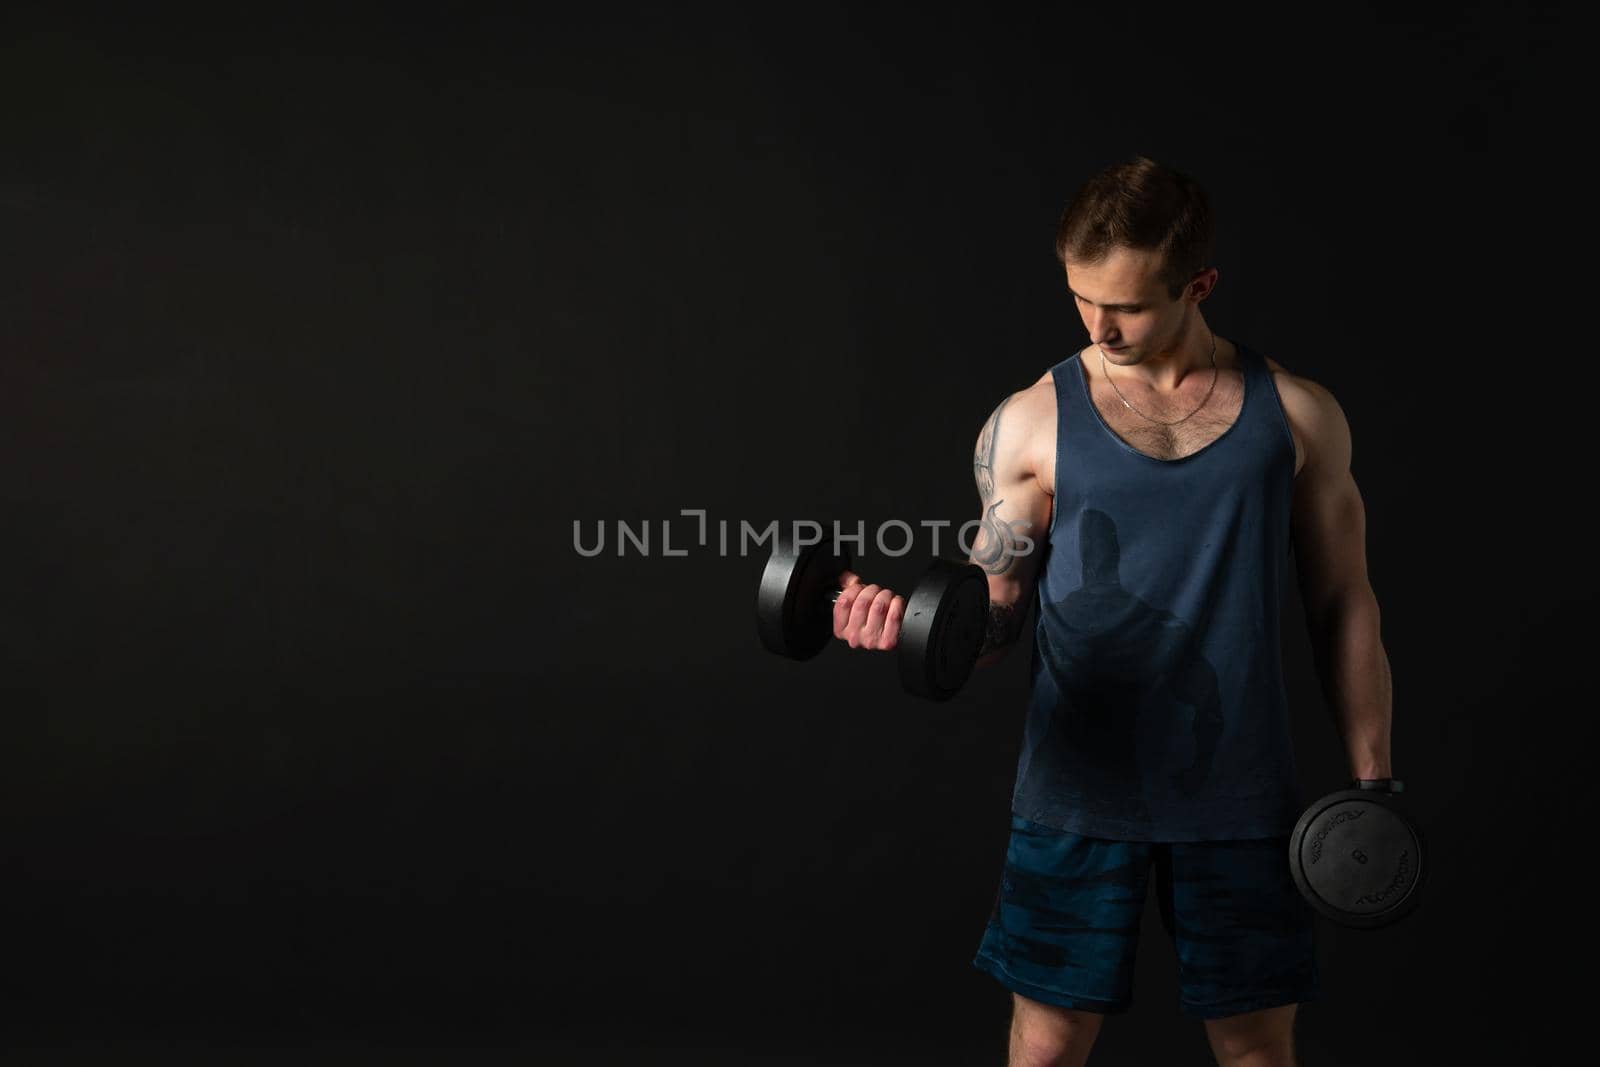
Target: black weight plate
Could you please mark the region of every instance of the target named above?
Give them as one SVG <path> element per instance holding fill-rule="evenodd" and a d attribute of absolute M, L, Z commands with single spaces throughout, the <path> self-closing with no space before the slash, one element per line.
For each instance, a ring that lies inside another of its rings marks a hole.
<path fill-rule="evenodd" d="M 838 590 L 838 575 L 851 566 L 848 549 L 827 537 L 819 544 L 797 547 L 791 532 L 775 536 L 773 552 L 763 572 L 758 595 L 757 628 L 762 643 L 768 650 L 800 661 L 817 656 L 832 636 L 832 594 Z"/>
<path fill-rule="evenodd" d="M 1384 927 L 1406 915 L 1417 903 L 1425 869 L 1422 838 L 1416 827 L 1399 811 L 1393 799 L 1381 799 L 1371 791 L 1343 790 L 1329 794 L 1305 809 L 1290 838 L 1289 855 L 1292 874 L 1302 894 L 1319 912 L 1342 925 L 1360 928 Z"/>
<path fill-rule="evenodd" d="M 965 684 L 973 668 L 985 634 L 989 609 L 987 577 L 977 565 L 936 558 L 924 573 L 907 602 L 899 642 L 899 662 L 902 684 L 908 692 L 936 700 L 947 700 Z"/>

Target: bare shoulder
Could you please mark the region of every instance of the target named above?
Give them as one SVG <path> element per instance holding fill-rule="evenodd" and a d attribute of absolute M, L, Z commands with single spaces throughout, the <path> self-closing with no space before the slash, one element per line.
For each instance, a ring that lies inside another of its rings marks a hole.
<path fill-rule="evenodd" d="M 1047 370 L 1037 381 L 1002 398 L 986 420 L 979 437 L 978 451 L 993 456 L 992 462 L 1014 478 L 1037 479 L 1047 492 L 1053 492 L 1054 460 L 1056 440 L 1056 399 L 1053 378 Z"/>
<path fill-rule="evenodd" d="M 1053 439 L 1055 428 L 1056 404 L 1056 391 L 1052 372 L 1047 369 L 1041 377 L 1028 387 L 1013 394 L 1013 398 L 1030 432 L 1035 433 L 1047 429 Z"/>
<path fill-rule="evenodd" d="M 1331 391 L 1311 378 L 1293 373 L 1271 358 L 1265 358 L 1280 398 L 1296 447 L 1296 474 L 1300 472 L 1308 462 L 1325 460 L 1348 463 L 1350 445 L 1348 424 L 1341 408 Z"/>

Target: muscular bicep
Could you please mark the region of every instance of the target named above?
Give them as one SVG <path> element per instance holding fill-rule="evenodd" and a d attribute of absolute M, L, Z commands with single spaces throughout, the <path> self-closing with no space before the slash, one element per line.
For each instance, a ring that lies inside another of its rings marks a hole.
<path fill-rule="evenodd" d="M 1030 437 L 1037 418 L 1017 393 L 998 405 L 980 432 L 974 449 L 973 470 L 980 510 L 971 542 L 970 559 L 988 574 L 991 609 L 990 632 L 985 652 L 1014 643 L 1032 595 L 1051 514 L 1052 498 L 1043 487 L 1029 458 L 1037 451 Z"/>

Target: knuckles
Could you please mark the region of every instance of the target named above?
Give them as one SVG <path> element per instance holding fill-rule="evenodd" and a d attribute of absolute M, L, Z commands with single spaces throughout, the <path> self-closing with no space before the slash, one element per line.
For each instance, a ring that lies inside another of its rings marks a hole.
<path fill-rule="evenodd" d="M 905 599 L 888 588 L 863 582 L 853 575 L 853 580 L 844 586 L 834 605 L 834 637 L 846 642 L 851 649 L 891 650 L 898 645 L 898 633 L 895 623 L 904 610 Z M 891 636 L 888 629 L 896 629 Z"/>

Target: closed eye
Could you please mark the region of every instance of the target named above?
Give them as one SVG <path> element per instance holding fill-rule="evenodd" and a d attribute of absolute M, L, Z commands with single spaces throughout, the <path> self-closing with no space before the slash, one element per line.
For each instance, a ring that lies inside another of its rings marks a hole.
<path fill-rule="evenodd" d="M 1137 313 L 1143 310 L 1143 307 L 1139 305 L 1102 305 L 1109 310 L 1129 314 Z M 1080 294 L 1072 293 L 1074 299 L 1080 303 L 1089 303 Z"/>

